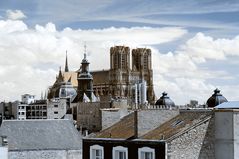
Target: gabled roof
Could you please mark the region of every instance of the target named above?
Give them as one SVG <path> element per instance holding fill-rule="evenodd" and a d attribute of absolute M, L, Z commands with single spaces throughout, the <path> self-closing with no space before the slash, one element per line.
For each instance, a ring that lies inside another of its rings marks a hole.
<path fill-rule="evenodd" d="M 96 138 L 116 138 L 127 139 L 132 138 L 136 136 L 135 131 L 135 125 L 136 127 L 135 120 L 135 113 L 132 113 L 124 117 L 118 122 L 112 126 L 108 128 L 103 130 L 97 134 L 96 133 Z"/>
<path fill-rule="evenodd" d="M 181 134 L 182 133 L 188 131 L 189 129 L 194 127 L 210 119 L 212 114 L 212 111 L 201 111 L 187 110 L 189 111 L 182 112 L 178 115 L 172 119 L 166 122 L 157 128 L 149 132 L 141 137 L 142 139 L 159 140 L 163 139 L 164 140 L 169 140 L 174 137 Z"/>
<path fill-rule="evenodd" d="M 19 120 L 5 120 L 2 124 L 0 131 L 0 136 L 7 136 L 9 151 L 30 150 L 77 150 L 81 149 L 82 144 L 81 137 L 80 133 L 76 130 L 71 120 L 23 120 L 25 121 Z"/>

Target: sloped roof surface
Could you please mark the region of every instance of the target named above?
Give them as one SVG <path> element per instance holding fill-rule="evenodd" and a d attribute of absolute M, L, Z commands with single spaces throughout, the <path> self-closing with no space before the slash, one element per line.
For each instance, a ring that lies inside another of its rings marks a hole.
<path fill-rule="evenodd" d="M 96 135 L 96 138 L 115 138 L 128 139 L 135 136 L 135 114 L 133 113 L 130 114 L 124 117 L 118 122 L 112 126 L 104 130 L 103 130 Z"/>
<path fill-rule="evenodd" d="M 212 112 L 210 111 L 184 111 L 186 112 L 182 112 L 178 115 L 172 119 L 167 122 L 166 122 L 157 128 L 149 132 L 141 137 L 141 138 L 146 139 L 158 140 L 162 139 L 167 140 L 174 136 L 183 132 L 186 131 L 194 126 L 195 126 L 200 123 L 210 119 L 212 114 Z"/>
<path fill-rule="evenodd" d="M 214 108 L 221 109 L 239 109 L 239 101 L 229 101 L 231 102 L 226 102 L 219 105 Z"/>
<path fill-rule="evenodd" d="M 67 81 L 72 82 L 70 83 L 74 86 L 72 87 L 77 87 L 78 85 L 77 76 L 77 72 L 70 71 L 72 72 L 63 72 L 64 83 L 65 82 L 69 82 Z"/>
<path fill-rule="evenodd" d="M 0 129 L 0 135 L 7 136 L 9 150 L 47 150 L 77 150 L 81 149 L 81 143 L 82 145 L 81 137 L 79 133 L 74 126 L 70 120 L 23 120 L 25 121 L 19 120 L 6 120 L 5 122 L 4 120 Z"/>

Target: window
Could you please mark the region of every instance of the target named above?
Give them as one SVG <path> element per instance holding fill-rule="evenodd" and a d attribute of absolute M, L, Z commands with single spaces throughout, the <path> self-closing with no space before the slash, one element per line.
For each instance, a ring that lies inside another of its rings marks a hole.
<path fill-rule="evenodd" d="M 155 159 L 155 149 L 147 147 L 142 147 L 144 148 L 139 148 L 138 153 L 139 159 Z"/>
<path fill-rule="evenodd" d="M 128 159 L 128 148 L 120 146 L 116 146 L 118 147 L 113 147 L 113 159 Z"/>
<path fill-rule="evenodd" d="M 58 114 L 58 112 L 56 111 L 54 111 L 54 114 Z"/>
<path fill-rule="evenodd" d="M 90 146 L 90 159 L 104 159 L 104 154 L 103 147 L 98 145 L 92 145 L 94 146 Z"/>
<path fill-rule="evenodd" d="M 54 105 L 55 108 L 58 108 L 58 105 Z"/>

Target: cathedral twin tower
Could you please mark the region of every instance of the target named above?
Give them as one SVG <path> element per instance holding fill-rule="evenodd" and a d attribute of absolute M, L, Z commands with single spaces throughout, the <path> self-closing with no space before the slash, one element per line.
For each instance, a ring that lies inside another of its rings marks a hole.
<path fill-rule="evenodd" d="M 140 83 L 146 83 L 145 91 L 146 99 L 149 103 L 153 104 L 155 100 L 153 85 L 153 76 L 151 56 L 151 50 L 146 48 L 138 48 L 132 50 L 132 61 L 130 58 L 130 48 L 125 46 L 115 46 L 110 48 L 110 70 L 94 71 L 89 71 L 89 63 L 86 58 L 86 56 L 84 53 L 84 58 L 82 61 L 81 69 L 77 71 L 69 71 L 67 57 L 66 60 L 65 72 L 62 73 L 64 81 L 72 82 L 73 87 L 77 89 L 77 96 L 74 101 L 82 102 L 84 100 L 84 96 L 87 96 L 90 101 L 93 101 L 93 98 L 98 97 L 102 99 L 107 96 L 116 99 L 128 99 L 129 102 L 135 102 L 135 96 L 140 96 L 140 94 L 135 93 L 136 85 Z M 50 96 L 54 98 L 56 91 L 51 91 L 52 88 L 56 89 L 56 82 L 49 91 Z"/>
<path fill-rule="evenodd" d="M 151 54 L 151 50 L 146 48 L 141 48 L 133 49 L 132 52 L 132 65 L 130 65 L 130 49 L 129 47 L 121 46 L 110 47 L 110 75 L 109 77 L 111 94 L 114 96 L 133 98 L 131 97 L 134 96 L 134 91 L 132 91 L 132 88 L 136 85 L 134 84 L 140 83 L 144 81 L 146 81 L 147 85 L 147 100 L 151 103 L 153 103 L 155 97 L 153 87 L 153 74 L 152 67 Z"/>

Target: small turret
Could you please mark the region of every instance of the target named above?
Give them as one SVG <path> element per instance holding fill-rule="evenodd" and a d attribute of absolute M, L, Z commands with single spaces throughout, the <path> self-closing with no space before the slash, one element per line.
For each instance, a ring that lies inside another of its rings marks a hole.
<path fill-rule="evenodd" d="M 170 107 L 175 106 L 175 103 L 168 97 L 166 92 L 163 92 L 161 97 L 159 98 L 155 104 L 155 105 L 162 106 Z"/>
<path fill-rule="evenodd" d="M 222 103 L 227 102 L 227 99 L 221 94 L 219 89 L 215 89 L 214 92 L 214 93 L 207 101 L 207 106 L 212 108 Z"/>

